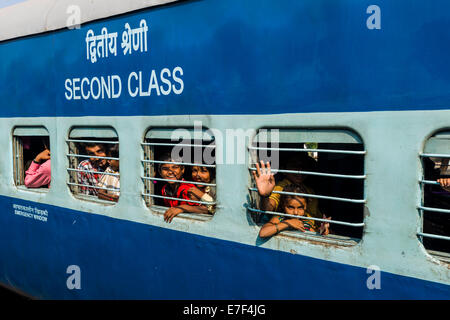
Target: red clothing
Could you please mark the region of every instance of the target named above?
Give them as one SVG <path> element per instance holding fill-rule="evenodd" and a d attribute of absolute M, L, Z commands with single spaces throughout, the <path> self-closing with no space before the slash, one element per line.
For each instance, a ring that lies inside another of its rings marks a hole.
<path fill-rule="evenodd" d="M 50 160 L 48 160 L 42 164 L 38 164 L 33 161 L 30 166 L 26 172 L 25 180 L 24 181 L 26 187 L 31 188 L 38 188 L 44 186 L 49 185 L 51 181 L 51 165 Z"/>
<path fill-rule="evenodd" d="M 176 196 L 172 196 L 168 195 L 166 191 L 166 186 L 167 188 L 168 184 L 165 184 L 162 189 L 162 195 L 167 197 L 178 198 L 182 199 L 191 200 L 188 195 L 188 190 L 196 186 L 192 185 L 194 184 L 185 183 L 181 183 L 178 187 L 176 194 Z M 175 207 L 179 205 L 186 205 L 197 206 L 201 204 L 184 201 L 175 200 L 167 199 L 162 199 L 164 200 L 164 204 L 169 207 Z"/>

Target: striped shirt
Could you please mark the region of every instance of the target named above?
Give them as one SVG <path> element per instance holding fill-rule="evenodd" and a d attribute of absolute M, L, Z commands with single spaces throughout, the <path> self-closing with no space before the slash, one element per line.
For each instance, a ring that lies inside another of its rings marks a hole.
<path fill-rule="evenodd" d="M 115 174 L 119 174 L 119 172 L 113 171 L 109 166 L 104 172 L 103 176 L 101 177 L 99 182 L 97 186 L 102 188 L 113 189 L 111 190 L 107 190 L 107 193 L 110 194 L 117 196 L 120 196 L 120 177 L 107 174 L 108 173 Z"/>
<path fill-rule="evenodd" d="M 97 172 L 99 173 L 85 172 L 77 172 L 78 183 L 83 185 L 90 186 L 97 186 L 98 183 L 103 171 L 101 167 L 95 168 L 93 167 L 90 160 L 88 159 L 79 163 L 78 170 L 91 171 Z M 97 188 L 92 188 L 81 186 L 80 189 L 80 193 L 97 196 L 98 192 Z"/>

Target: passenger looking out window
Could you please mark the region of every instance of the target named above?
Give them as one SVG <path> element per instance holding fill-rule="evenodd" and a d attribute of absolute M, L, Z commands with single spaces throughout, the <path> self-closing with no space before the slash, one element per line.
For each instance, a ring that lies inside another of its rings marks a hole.
<path fill-rule="evenodd" d="M 284 230 L 289 229 L 304 231 L 319 232 L 319 234 L 326 235 L 329 233 L 329 223 L 320 223 L 320 224 L 313 220 L 304 219 L 284 216 L 278 216 L 274 215 L 270 220 L 270 221 L 263 225 L 258 235 L 263 238 L 272 236 Z M 296 195 L 283 194 L 280 198 L 280 204 L 279 206 L 282 212 L 290 215 L 312 217 L 308 212 L 308 202 L 306 198 Z M 291 184 L 284 187 L 284 192 L 297 193 L 308 193 L 305 187 L 300 185 Z M 327 218 L 323 216 L 324 219 L 331 219 L 331 217 Z"/>
<path fill-rule="evenodd" d="M 438 177 L 437 182 L 441 185 L 442 189 L 449 193 L 450 193 L 450 170 L 449 161 L 450 159 L 446 158 L 447 159 L 441 159 L 441 165 L 439 179 Z"/>
<path fill-rule="evenodd" d="M 170 223 L 174 217 L 183 212 L 194 213 L 200 213 L 207 214 L 209 209 L 205 206 L 198 203 L 190 202 L 197 192 L 194 184 L 179 182 L 180 181 L 185 181 L 183 177 L 185 170 L 185 166 L 178 164 L 182 160 L 172 159 L 171 154 L 166 154 L 159 160 L 165 162 L 176 162 L 174 163 L 160 163 L 158 167 L 158 171 L 162 178 L 167 180 L 161 191 L 162 196 L 169 198 L 164 198 L 164 205 L 170 208 L 164 213 L 164 221 Z M 168 199 L 170 198 L 178 198 L 176 199 Z M 176 200 L 178 199 L 184 199 L 182 200 Z"/>
<path fill-rule="evenodd" d="M 212 202 L 215 201 L 216 195 L 215 188 L 208 185 L 195 184 L 196 188 L 192 188 L 188 191 L 191 197 L 191 200 Z M 215 184 L 215 171 L 207 167 L 203 166 L 192 166 L 192 180 L 195 182 L 209 184 Z M 215 209 L 215 205 L 208 205 L 207 207 L 209 213 L 214 213 Z"/>
<path fill-rule="evenodd" d="M 50 157 L 49 142 L 48 138 L 42 141 L 44 148 L 44 150 L 38 154 L 36 156 L 33 160 L 25 173 L 24 183 L 27 188 L 31 188 L 50 187 L 51 177 L 51 166 Z"/>
<path fill-rule="evenodd" d="M 119 198 L 120 194 L 120 177 L 118 176 L 119 172 L 119 160 L 111 159 L 106 160 L 109 165 L 104 172 L 98 184 L 98 188 L 105 188 L 110 190 L 98 189 L 98 198 L 105 200 L 113 201 L 117 202 Z M 119 145 L 115 145 L 108 150 L 108 157 L 115 158 L 119 158 Z"/>
<path fill-rule="evenodd" d="M 77 172 L 77 176 L 79 184 L 86 185 L 80 187 L 80 193 L 97 196 L 98 192 L 97 188 L 84 187 L 87 186 L 97 186 L 99 182 L 100 178 L 102 174 L 105 170 L 108 165 L 107 159 L 95 158 L 98 157 L 106 157 L 106 149 L 103 144 L 93 143 L 88 143 L 84 144 L 85 154 L 92 157 L 79 163 L 78 170 L 82 170 L 87 172 Z"/>
<path fill-rule="evenodd" d="M 426 157 L 423 159 L 424 169 L 424 179 L 431 181 L 435 181 L 439 184 L 426 184 L 424 188 L 423 202 L 425 207 L 437 209 L 450 210 L 450 177 L 449 158 L 434 158 Z M 436 212 L 424 210 L 423 223 L 423 233 L 446 237 L 450 237 L 450 214 L 443 212 Z M 429 237 L 424 237 L 423 242 L 426 249 L 434 251 L 446 252 L 450 252 L 449 240 L 436 239 Z"/>
<path fill-rule="evenodd" d="M 263 161 L 261 161 L 261 166 L 256 162 L 256 167 L 257 171 L 252 171 L 258 192 L 262 199 L 262 210 L 267 211 L 279 211 L 279 209 L 281 194 L 272 192 L 275 191 L 282 192 L 287 185 L 294 184 L 301 186 L 305 190 L 307 194 L 315 194 L 314 190 L 305 184 L 306 176 L 298 173 L 284 173 L 284 179 L 276 183 L 274 175 L 271 171 L 270 164 L 265 165 Z M 281 168 L 285 170 L 296 171 L 309 171 L 308 156 L 290 157 Z M 308 211 L 311 216 L 315 218 L 322 218 L 323 216 L 319 208 L 318 198 L 307 198 L 308 206 Z"/>

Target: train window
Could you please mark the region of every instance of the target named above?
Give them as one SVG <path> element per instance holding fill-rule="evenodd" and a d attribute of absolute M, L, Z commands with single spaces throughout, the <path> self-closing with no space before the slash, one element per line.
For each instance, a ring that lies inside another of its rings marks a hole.
<path fill-rule="evenodd" d="M 275 216 L 281 219 L 288 219 L 293 217 L 288 214 L 288 206 L 291 196 L 298 196 L 305 199 L 307 217 L 301 218 L 303 222 L 310 226 L 309 231 L 301 232 L 291 228 L 281 233 L 302 238 L 315 239 L 345 245 L 355 244 L 361 239 L 364 225 L 364 211 L 365 207 L 364 188 L 364 181 L 366 177 L 364 171 L 364 158 L 365 152 L 364 145 L 360 137 L 352 131 L 332 129 L 272 129 L 260 129 L 255 136 L 250 147 L 251 163 L 249 170 L 257 172 L 256 163 L 270 161 L 274 175 L 275 187 L 271 187 L 268 194 L 261 196 L 252 173 L 251 178 L 249 214 L 257 225 L 262 226 Z M 328 222 L 330 226 L 329 233 L 326 237 L 318 234 L 321 224 Z M 292 192 L 283 192 L 284 188 Z"/>
<path fill-rule="evenodd" d="M 35 127 L 16 127 L 13 131 L 13 153 L 14 181 L 16 186 L 20 188 L 26 188 L 27 190 L 42 191 L 47 191 L 50 187 L 51 176 L 50 159 L 50 149 L 49 132 L 43 127 L 37 126 Z"/>
<path fill-rule="evenodd" d="M 67 140 L 69 165 L 67 169 L 69 175 L 69 179 L 67 183 L 73 195 L 80 199 L 85 200 L 99 202 L 106 204 L 113 204 L 118 201 L 120 193 L 119 150 L 119 142 L 117 134 L 115 130 L 109 127 L 76 127 L 71 130 Z"/>
<path fill-rule="evenodd" d="M 142 144 L 144 157 L 142 161 L 144 172 L 143 180 L 145 188 L 143 198 L 147 206 L 155 213 L 162 214 L 173 212 L 180 217 L 190 219 L 205 221 L 209 220 L 215 211 L 216 187 L 215 177 L 216 173 L 215 158 L 215 143 L 214 138 L 207 130 L 203 130 L 163 128 L 155 128 L 148 131 Z"/>
<path fill-rule="evenodd" d="M 423 173 L 420 183 L 422 195 L 421 202 L 418 207 L 421 220 L 421 229 L 418 233 L 419 238 L 428 252 L 439 259 L 450 262 L 450 159 L 450 131 L 437 133 L 426 142 L 424 150 L 421 154 Z"/>

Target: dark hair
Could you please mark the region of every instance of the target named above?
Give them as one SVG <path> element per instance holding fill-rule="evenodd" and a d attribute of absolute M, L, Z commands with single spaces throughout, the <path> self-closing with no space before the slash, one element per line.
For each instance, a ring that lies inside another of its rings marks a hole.
<path fill-rule="evenodd" d="M 45 149 L 46 147 L 49 151 L 50 149 L 50 140 L 48 136 L 42 137 L 42 140 L 41 140 L 43 148 Z"/>
<path fill-rule="evenodd" d="M 289 184 L 282 190 L 283 192 L 298 193 L 302 193 L 307 194 L 309 193 L 306 188 L 302 185 L 293 184 Z M 280 206 L 283 210 L 290 199 L 302 198 L 306 200 L 308 200 L 304 197 L 299 195 L 292 195 L 282 194 L 280 200 Z"/>
<path fill-rule="evenodd" d="M 119 146 L 120 145 L 116 144 L 114 145 L 108 149 L 107 153 L 109 157 L 119 158 Z"/>
<path fill-rule="evenodd" d="M 85 143 L 80 143 L 80 147 L 81 146 L 83 150 L 86 150 L 86 148 L 90 148 L 98 146 L 104 150 L 106 153 L 107 149 L 104 144 L 100 143 L 92 142 L 87 142 Z"/>
<path fill-rule="evenodd" d="M 215 168 L 209 167 L 207 167 L 201 164 L 195 164 L 195 165 L 191 167 L 193 168 L 195 166 L 199 167 L 204 168 L 209 171 L 210 179 L 211 181 L 215 179 L 216 172 Z"/>
<path fill-rule="evenodd" d="M 159 156 L 158 161 L 175 162 L 177 162 L 181 163 L 182 161 L 182 159 L 178 158 L 173 158 L 171 154 L 172 153 L 164 153 L 160 158 Z M 166 163 L 159 163 L 158 166 L 158 171 L 160 171 L 161 167 Z"/>

